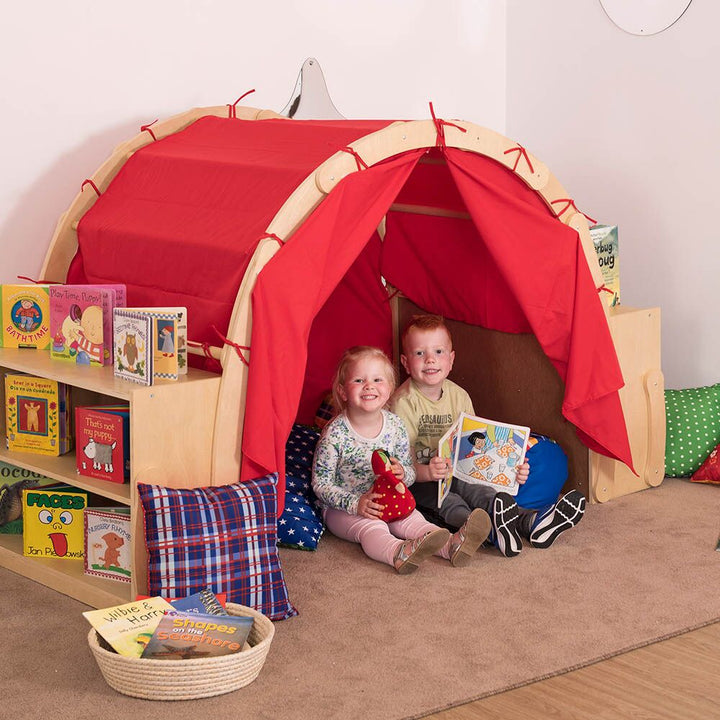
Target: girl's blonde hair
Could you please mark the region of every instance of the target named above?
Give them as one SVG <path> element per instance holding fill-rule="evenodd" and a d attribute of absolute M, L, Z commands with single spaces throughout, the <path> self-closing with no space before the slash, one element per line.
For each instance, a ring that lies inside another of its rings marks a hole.
<path fill-rule="evenodd" d="M 336 408 L 340 410 L 344 410 L 346 403 L 341 397 L 338 390 L 340 386 L 344 385 L 347 379 L 348 373 L 348 368 L 357 361 L 363 359 L 379 359 L 384 363 L 386 378 L 390 386 L 391 395 L 394 390 L 397 382 L 396 371 L 392 363 L 388 357 L 381 349 L 371 346 L 358 345 L 352 347 L 345 351 L 339 362 L 334 378 L 332 388 L 333 401 Z"/>

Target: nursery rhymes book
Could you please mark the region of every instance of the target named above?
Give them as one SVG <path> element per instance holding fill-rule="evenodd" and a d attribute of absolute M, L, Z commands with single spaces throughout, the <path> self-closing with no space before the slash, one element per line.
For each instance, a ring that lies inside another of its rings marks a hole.
<path fill-rule="evenodd" d="M 48 285 L 8 285 L 1 285 L 0 300 L 0 311 L 2 322 L 2 330 L 0 334 L 0 346 L 11 348 L 36 348 L 42 350 L 47 350 L 50 343 L 50 323 Z"/>
<path fill-rule="evenodd" d="M 122 483 L 129 479 L 130 459 L 129 407 L 119 406 L 79 406 L 75 407 L 76 466 L 78 474 L 118 483 Z"/>
<path fill-rule="evenodd" d="M 131 311 L 150 316 L 152 320 L 153 352 L 153 374 L 156 378 L 177 380 L 179 374 L 187 374 L 187 309 L 183 307 L 149 307 L 147 308 L 126 308 Z"/>
<path fill-rule="evenodd" d="M 450 461 L 451 470 L 447 478 L 439 483 L 438 508 L 449 491 L 452 478 L 454 476 L 469 483 L 485 484 L 513 495 L 517 494 L 519 486 L 516 480 L 517 467 L 523 463 L 531 428 L 503 423 L 462 413 L 458 419 L 439 442 L 438 454 Z"/>
<path fill-rule="evenodd" d="M 127 582 L 131 581 L 131 521 L 129 508 L 86 508 L 84 515 L 84 574 L 98 576 Z"/>
<path fill-rule="evenodd" d="M 246 616 L 222 616 L 174 611 L 164 616 L 160 621 L 142 654 L 142 658 L 150 658 L 180 660 L 226 655 L 241 651 L 253 625 L 253 618 Z"/>
<path fill-rule="evenodd" d="M 153 380 L 152 317 L 122 308 L 115 308 L 113 326 L 114 356 L 114 372 L 115 376 L 146 385 L 151 385 Z"/>
<path fill-rule="evenodd" d="M 603 284 L 607 291 L 603 290 L 601 294 L 605 299 L 605 303 L 612 308 L 620 303 L 619 249 L 618 244 L 618 226 L 596 225 L 589 229 L 597 255 L 603 279 Z"/>
<path fill-rule="evenodd" d="M 107 608 L 88 611 L 82 613 L 100 635 L 118 654 L 130 657 L 141 657 L 144 648 L 164 614 L 173 610 L 172 606 L 162 598 L 158 596 Z"/>
<path fill-rule="evenodd" d="M 24 489 L 22 496 L 23 531 L 23 554 L 29 557 L 82 560 L 84 551 L 83 513 L 87 505 L 87 493 L 70 488 L 63 489 L 51 488 Z"/>
<path fill-rule="evenodd" d="M 69 387 L 63 383 L 39 377 L 21 374 L 8 374 L 5 378 L 5 389 L 7 446 L 9 450 L 47 455 L 62 455 L 70 449 L 71 441 L 67 413 L 67 407 L 69 399 Z"/>

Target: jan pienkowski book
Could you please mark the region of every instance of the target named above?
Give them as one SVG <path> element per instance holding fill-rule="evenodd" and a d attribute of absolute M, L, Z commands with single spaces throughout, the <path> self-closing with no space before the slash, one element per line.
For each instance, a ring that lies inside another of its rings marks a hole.
<path fill-rule="evenodd" d="M 103 609 L 87 611 L 82 613 L 108 645 L 112 647 L 118 654 L 130 657 L 140 657 L 164 614 L 173 611 L 172 605 L 162 598 L 157 596 Z"/>
<path fill-rule="evenodd" d="M 447 459 L 451 468 L 446 478 L 438 483 L 438 508 L 448 494 L 453 476 L 472 484 L 485 484 L 513 495 L 517 494 L 519 487 L 516 477 L 517 467 L 523 463 L 531 428 L 509 424 L 461 413 L 460 417 L 449 429 L 439 442 L 438 455 Z"/>
<path fill-rule="evenodd" d="M 182 660 L 225 655 L 240 652 L 249 634 L 253 624 L 253 617 L 232 615 L 222 616 L 201 614 L 190 612 L 173 611 L 164 616 L 160 621 L 142 654 L 143 658 Z"/>

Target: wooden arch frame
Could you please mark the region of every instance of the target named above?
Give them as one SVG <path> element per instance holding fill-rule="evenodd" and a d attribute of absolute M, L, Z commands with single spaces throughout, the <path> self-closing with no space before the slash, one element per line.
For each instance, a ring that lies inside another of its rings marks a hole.
<path fill-rule="evenodd" d="M 309 174 L 284 203 L 266 229 L 267 236 L 258 243 L 237 293 L 227 333 L 230 342 L 250 347 L 252 328 L 251 295 L 258 274 L 281 247 L 275 236 L 286 242 L 343 177 L 360 170 L 354 156 L 346 151 L 338 151 Z M 596 287 L 602 286 L 602 277 L 585 215 L 579 212 L 563 187 L 546 166 L 517 143 L 495 132 L 464 121 L 443 124 L 445 145 L 489 157 L 511 170 L 540 196 L 558 220 L 577 231 Z M 228 117 L 231 113 L 229 105 L 205 108 L 197 108 L 143 128 L 135 137 L 117 146 L 112 154 L 83 186 L 70 207 L 59 219 L 41 271 L 41 278 L 53 281 L 63 281 L 78 247 L 77 230 L 79 220 L 92 206 L 133 153 L 149 143 L 180 131 L 199 118 L 206 116 Z M 212 349 L 213 355 L 220 360 L 223 370 L 215 417 L 210 475 L 212 484 L 218 485 L 236 481 L 239 473 L 248 369 L 230 344 Z M 369 166 L 407 151 L 435 147 L 438 130 L 434 119 L 415 121 L 397 121 L 352 143 L 350 147 Z M 231 108 L 233 116 L 247 121 L 283 117 L 274 112 L 250 107 Z"/>

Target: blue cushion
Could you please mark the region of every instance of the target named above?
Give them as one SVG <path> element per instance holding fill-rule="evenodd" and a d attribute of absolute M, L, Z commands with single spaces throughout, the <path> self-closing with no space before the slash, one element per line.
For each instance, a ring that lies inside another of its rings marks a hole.
<path fill-rule="evenodd" d="M 323 530 L 322 520 L 318 512 L 304 496 L 288 491 L 285 497 L 285 509 L 278 522 L 278 543 L 283 546 L 306 550 L 315 550 Z"/>
<path fill-rule="evenodd" d="M 281 620 L 298 614 L 290 602 L 277 550 L 277 500 L 276 496 L 277 474 L 250 481 L 226 486 L 177 489 L 139 483 L 138 488 L 145 516 L 145 538 L 148 556 L 148 594 L 166 597 L 185 597 L 209 587 L 216 593 L 226 592 L 229 601 L 254 608 L 273 620 Z"/>
<path fill-rule="evenodd" d="M 286 446 L 286 473 L 299 481 L 307 484 L 304 494 L 309 494 L 310 488 L 314 451 L 320 436 L 320 430 L 310 426 L 294 424 L 291 429 Z M 296 493 L 300 490 L 296 488 Z"/>

